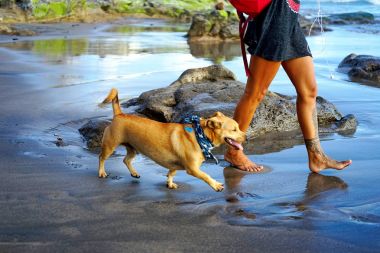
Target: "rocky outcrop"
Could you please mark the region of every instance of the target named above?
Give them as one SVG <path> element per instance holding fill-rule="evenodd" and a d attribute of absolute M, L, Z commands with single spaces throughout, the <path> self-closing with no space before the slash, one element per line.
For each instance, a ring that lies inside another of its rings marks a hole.
<path fill-rule="evenodd" d="M 329 24 L 345 25 L 352 24 L 371 24 L 375 23 L 375 18 L 373 14 L 366 12 L 358 11 L 360 12 L 344 13 L 338 14 L 334 14 L 324 18 L 324 21 Z"/>
<path fill-rule="evenodd" d="M 0 34 L 10 35 L 23 36 L 32 36 L 37 34 L 33 31 L 27 30 L 23 30 L 8 26 L 4 25 L 0 25 Z"/>
<path fill-rule="evenodd" d="M 189 30 L 187 36 L 190 41 L 200 41 L 223 40 L 238 40 L 239 38 L 238 21 L 236 15 L 224 10 L 215 10 L 207 14 L 197 14 L 193 16 L 192 22 Z"/>
<path fill-rule="evenodd" d="M 380 57 L 378 57 L 367 55 L 362 55 L 350 54 L 342 60 L 338 67 L 338 70 L 344 73 L 347 73 L 350 79 L 353 81 L 361 82 L 365 84 L 374 85 L 380 87 Z"/>
<path fill-rule="evenodd" d="M 191 114 L 196 114 L 205 117 L 210 116 L 219 110 L 228 116 L 232 117 L 237 103 L 244 91 L 244 84 L 236 80 L 235 75 L 229 70 L 220 65 L 213 65 L 208 67 L 195 69 L 190 69 L 184 72 L 177 80 L 167 87 L 153 90 L 142 93 L 139 97 L 128 101 L 122 106 L 127 107 L 134 106 L 136 112 L 153 119 L 164 122 L 181 122 L 183 118 Z M 264 136 L 268 134 L 286 133 L 290 132 L 299 133 L 299 126 L 296 113 L 295 98 L 268 91 L 264 99 L 258 108 L 254 118 L 247 132 L 247 137 L 250 139 Z M 318 119 L 319 129 L 321 133 L 351 133 L 355 131 L 357 125 L 357 121 L 353 115 L 342 116 L 335 106 L 321 97 L 317 97 L 317 103 Z M 102 133 L 105 127 L 110 122 L 102 121 L 90 121 L 79 130 L 91 148 L 97 147 L 100 143 Z"/>
<path fill-rule="evenodd" d="M 93 120 L 90 120 L 79 129 L 79 133 L 81 134 L 85 141 L 87 146 L 90 150 L 93 150 L 101 146 L 101 143 L 103 135 L 104 129 L 110 124 L 110 120 L 91 119 Z"/>
<path fill-rule="evenodd" d="M 197 41 L 204 41 L 227 40 L 240 40 L 238 27 L 239 23 L 238 17 L 233 13 L 227 11 L 221 10 L 215 10 L 208 14 L 197 14 L 193 16 L 192 23 L 187 35 L 190 42 Z M 320 25 L 305 17 L 299 16 L 300 25 L 305 35 L 317 35 L 321 33 L 321 29 Z M 324 26 L 322 31 L 330 31 L 332 30 Z"/>
<path fill-rule="evenodd" d="M 299 23 L 301 28 L 303 32 L 306 36 L 313 35 L 318 35 L 322 33 L 323 32 L 331 31 L 333 30 L 329 28 L 324 25 L 323 24 L 323 28 L 318 22 L 314 22 L 314 21 L 303 16 L 299 15 Z"/>

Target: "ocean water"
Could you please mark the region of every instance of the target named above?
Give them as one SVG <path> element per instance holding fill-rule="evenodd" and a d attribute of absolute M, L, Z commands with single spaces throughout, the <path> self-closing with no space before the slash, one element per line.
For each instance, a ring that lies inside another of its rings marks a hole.
<path fill-rule="evenodd" d="M 371 13 L 378 17 L 380 14 L 380 0 L 301 0 L 301 13 L 305 12 L 311 15 L 317 15 L 320 8 L 320 10 L 322 15 L 326 15 L 333 14 L 351 12 L 362 11 Z"/>

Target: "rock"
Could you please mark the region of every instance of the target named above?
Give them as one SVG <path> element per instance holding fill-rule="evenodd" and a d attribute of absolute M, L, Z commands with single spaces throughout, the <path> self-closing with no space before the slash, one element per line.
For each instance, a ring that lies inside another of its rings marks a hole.
<path fill-rule="evenodd" d="M 54 142 L 54 145 L 55 143 L 57 147 L 61 147 L 66 146 L 68 145 L 63 141 L 63 138 L 59 137 L 58 136 Z"/>
<path fill-rule="evenodd" d="M 205 117 L 211 116 L 216 111 L 220 111 L 232 118 L 237 103 L 244 91 L 244 84 L 236 80 L 234 74 L 229 70 L 220 65 L 215 65 L 204 68 L 186 70 L 177 80 L 167 87 L 153 90 L 142 93 L 139 98 L 135 99 L 130 105 L 138 105 L 136 111 L 149 117 L 164 122 L 181 122 L 183 118 L 190 114 L 196 114 Z M 247 132 L 248 138 L 258 137 L 268 133 L 292 131 L 299 129 L 294 98 L 268 91 L 267 94 L 256 111 L 255 116 Z M 318 121 L 320 128 L 325 132 L 336 132 L 356 129 L 356 121 L 354 117 L 345 119 L 338 111 L 333 104 L 322 98 L 317 97 Z"/>
<path fill-rule="evenodd" d="M 320 35 L 322 30 L 320 24 L 317 23 L 312 20 L 300 15 L 299 16 L 299 20 L 300 26 L 303 32 L 306 36 L 313 35 Z M 323 27 L 323 31 L 325 32 L 327 31 L 331 31 L 333 30 L 329 28 L 324 25 Z"/>
<path fill-rule="evenodd" d="M 193 16 L 192 23 L 188 32 L 187 36 L 190 41 L 201 41 L 224 40 L 240 40 L 238 26 L 238 21 L 235 15 L 227 11 L 221 10 L 215 10 L 207 14 L 197 14 Z"/>
<path fill-rule="evenodd" d="M 0 34 L 10 35 L 23 36 L 32 36 L 37 34 L 34 31 L 18 29 L 13 27 L 11 27 L 4 25 L 0 25 Z"/>
<path fill-rule="evenodd" d="M 336 14 L 331 15 L 325 18 L 323 20 L 329 24 L 347 25 L 348 24 L 371 24 L 375 23 L 375 18 L 373 14 L 366 12 L 359 11 L 359 12 L 346 13 Z"/>
<path fill-rule="evenodd" d="M 102 120 L 96 119 L 98 120 L 90 120 L 84 125 L 79 129 L 79 132 L 82 136 L 86 142 L 87 146 L 90 150 L 93 150 L 100 147 L 103 135 L 104 129 L 110 124 L 110 120 Z"/>
<path fill-rule="evenodd" d="M 228 116 L 232 117 L 237 103 L 244 91 L 244 84 L 236 80 L 235 75 L 228 69 L 220 65 L 213 65 L 208 67 L 187 70 L 174 82 L 167 87 L 144 92 L 137 98 L 130 100 L 122 106 L 153 119 L 163 122 L 181 122 L 183 118 L 191 114 L 196 114 L 206 118 L 219 110 Z M 263 153 L 277 151 L 304 143 L 301 135 L 296 113 L 295 98 L 268 91 L 264 99 L 258 108 L 247 132 L 248 139 L 255 138 L 254 152 Z M 320 133 L 330 133 L 351 134 L 356 131 L 357 121 L 353 115 L 342 116 L 332 103 L 319 96 L 317 102 L 318 122 Z M 108 120 L 90 120 L 78 130 L 87 143 L 88 148 L 92 150 L 100 146 L 104 129 L 111 122 Z M 252 148 L 248 142 L 245 149 L 249 152 Z"/>
<path fill-rule="evenodd" d="M 188 35 L 189 38 L 198 37 L 204 36 L 205 35 L 209 33 L 212 27 L 211 23 L 207 20 L 205 16 L 201 14 L 197 14 L 195 15 L 194 15 L 192 23 L 187 35 Z"/>
<path fill-rule="evenodd" d="M 215 9 L 218 10 L 224 10 L 225 9 L 224 2 L 219 2 L 215 5 Z"/>
<path fill-rule="evenodd" d="M 221 10 L 215 10 L 207 14 L 197 14 L 193 16 L 193 20 L 187 35 L 190 42 L 197 41 L 229 40 L 240 40 L 239 31 L 239 21 L 237 16 L 227 11 Z M 321 26 L 317 23 L 313 23 L 313 20 L 308 19 L 302 16 L 299 16 L 300 25 L 305 35 L 317 35 L 321 33 Z M 322 31 L 331 31 L 331 29 L 324 26 Z"/>
<path fill-rule="evenodd" d="M 380 87 L 380 57 L 378 57 L 367 55 L 362 55 L 350 54 L 342 60 L 338 67 L 339 72 L 347 73 L 350 79 L 353 81 L 363 82 L 364 84 L 375 85 Z"/>
<path fill-rule="evenodd" d="M 12 29 L 9 27 L 4 25 L 0 25 L 0 34 L 4 34 L 8 35 L 12 34 Z"/>

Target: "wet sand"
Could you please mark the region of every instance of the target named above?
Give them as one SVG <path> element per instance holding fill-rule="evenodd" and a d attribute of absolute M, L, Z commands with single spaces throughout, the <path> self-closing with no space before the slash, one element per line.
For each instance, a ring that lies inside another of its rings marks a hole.
<path fill-rule="evenodd" d="M 250 157 L 267 168 L 264 173 L 250 174 L 230 168 L 223 162 L 219 165 L 205 163 L 202 168 L 216 179 L 225 183 L 225 192 L 217 193 L 204 183 L 180 171 L 174 180 L 181 186 L 175 191 L 165 188 L 166 170 L 144 157 L 138 156 L 134 163 L 141 176 L 139 180 L 131 178 L 122 162 L 123 149 L 119 149 L 107 163 L 109 178 L 102 180 L 97 178 L 97 155 L 85 149 L 76 129 L 89 118 L 111 116 L 111 108 L 99 108 L 98 104 L 112 87 L 119 88 L 122 100 L 135 97 L 145 90 L 167 85 L 185 69 L 211 64 L 207 56 L 192 56 L 181 32 L 160 33 L 156 32 L 108 33 L 107 37 L 103 32 L 84 33 L 73 38 L 52 37 L 42 40 L 35 38 L 22 42 L 0 44 L 0 148 L 2 155 L 0 166 L 0 252 L 7 252 L 105 252 L 215 252 L 378 252 L 380 231 L 379 146 L 379 89 L 346 82 L 343 76 L 333 80 L 328 79 L 329 71 L 324 71 L 324 60 L 316 59 L 318 78 L 322 80 L 319 92 L 335 103 L 345 113 L 354 113 L 359 119 L 359 130 L 352 136 L 329 135 L 322 138 L 326 151 L 338 159 L 352 158 L 355 162 L 345 172 L 327 171 L 320 175 L 308 173 L 306 153 L 302 144 L 278 152 L 250 153 Z M 284 92 L 288 84 L 280 72 L 271 89 Z M 235 71 L 241 62 L 237 58 L 224 63 Z M 327 57 L 331 65 L 335 64 L 337 51 L 333 51 Z M 61 137 L 66 145 L 58 148 L 54 142 Z M 57 50 L 60 40 L 68 42 Z M 180 66 L 173 59 L 183 61 Z"/>

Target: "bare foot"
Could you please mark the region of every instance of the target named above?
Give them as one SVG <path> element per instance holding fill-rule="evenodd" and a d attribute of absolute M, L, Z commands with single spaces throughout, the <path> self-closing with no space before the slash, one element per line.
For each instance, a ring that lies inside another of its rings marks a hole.
<path fill-rule="evenodd" d="M 342 170 L 344 169 L 352 163 L 352 160 L 341 161 L 337 161 L 328 157 L 325 154 L 309 152 L 309 167 L 312 172 L 318 173 L 323 170 L 326 169 L 331 169 Z"/>
<path fill-rule="evenodd" d="M 238 169 L 249 172 L 258 172 L 262 170 L 263 170 L 263 166 L 255 164 L 244 154 L 242 150 L 229 150 L 225 153 L 224 158 L 227 162 L 231 163 L 232 166 Z"/>

